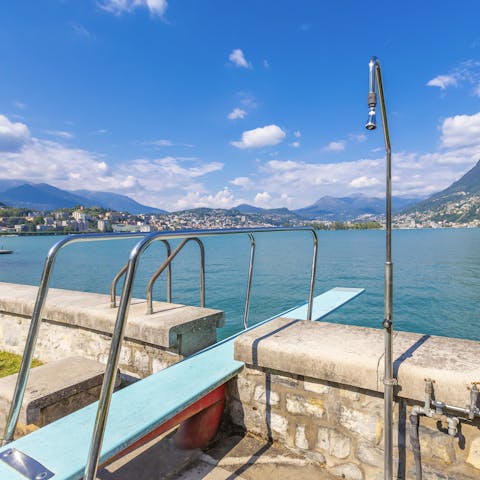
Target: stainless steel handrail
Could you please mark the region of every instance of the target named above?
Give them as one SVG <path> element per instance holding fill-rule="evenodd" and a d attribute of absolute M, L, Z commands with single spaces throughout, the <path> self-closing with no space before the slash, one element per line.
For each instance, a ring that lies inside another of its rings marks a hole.
<path fill-rule="evenodd" d="M 169 240 L 180 238 L 206 237 L 219 235 L 242 234 L 250 234 L 264 232 L 295 231 L 310 231 L 313 236 L 314 250 L 310 283 L 309 301 L 307 313 L 307 319 L 311 320 L 312 314 L 318 244 L 318 238 L 314 229 L 309 227 L 280 227 L 272 228 L 218 230 L 164 233 L 155 232 L 142 239 L 131 251 L 119 306 L 110 349 L 100 395 L 92 438 L 84 474 L 84 480 L 94 480 L 97 472 L 103 438 L 110 404 L 114 386 L 115 375 L 117 371 L 121 344 L 123 340 L 126 320 L 130 303 L 134 279 L 140 256 L 153 242 L 163 238 Z"/>
<path fill-rule="evenodd" d="M 116 288 L 118 283 L 120 279 L 125 273 L 129 264 L 125 264 L 121 269 L 116 275 L 113 280 L 111 284 L 110 291 L 110 304 L 111 308 L 116 308 Z M 166 295 L 166 301 L 171 303 L 172 299 L 172 270 L 171 263 L 168 264 L 166 287 L 167 292 Z M 162 240 L 166 248 L 167 252 L 167 257 L 169 257 L 171 253 L 171 246 L 167 240 Z"/>
<path fill-rule="evenodd" d="M 56 243 L 49 251 L 46 258 L 38 291 L 32 315 L 32 318 L 27 336 L 25 350 L 23 355 L 19 372 L 6 424 L 2 441 L 2 446 L 7 444 L 12 441 L 17 424 L 21 407 L 23 400 L 35 349 L 43 310 L 49 287 L 50 280 L 57 255 L 62 248 L 73 243 L 134 238 L 143 237 L 145 233 L 124 233 L 112 234 L 97 234 L 72 235 Z"/>
<path fill-rule="evenodd" d="M 197 238 L 187 238 L 182 241 L 173 252 L 170 252 L 166 260 L 152 276 L 148 283 L 146 292 L 147 308 L 147 314 L 153 314 L 153 294 L 152 294 L 154 283 L 163 271 L 167 268 L 169 268 L 171 273 L 171 263 L 172 261 L 188 242 L 193 241 L 198 244 L 200 251 L 200 306 L 205 308 L 205 249 L 202 241 Z M 171 293 L 170 289 L 170 298 L 166 300 L 170 303 L 172 302 Z"/>
<path fill-rule="evenodd" d="M 253 275 L 254 260 L 256 243 L 253 234 L 249 233 L 248 236 L 249 236 L 251 248 L 250 249 L 250 257 L 248 274 L 246 294 L 244 311 L 244 315 L 243 319 L 244 329 L 248 328 L 249 311 L 251 290 Z"/>

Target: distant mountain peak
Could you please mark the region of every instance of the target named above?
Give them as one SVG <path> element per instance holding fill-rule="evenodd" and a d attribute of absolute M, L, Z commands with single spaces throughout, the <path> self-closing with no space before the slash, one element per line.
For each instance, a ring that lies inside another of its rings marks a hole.
<path fill-rule="evenodd" d="M 166 213 L 165 211 L 157 208 L 142 205 L 129 197 L 124 195 L 116 194 L 109 192 L 98 192 L 86 190 L 70 191 L 64 190 L 46 183 L 39 183 L 37 184 L 25 181 L 15 180 L 11 181 L 0 181 L 0 202 L 7 205 L 17 207 L 30 208 L 34 210 L 53 210 L 63 208 L 71 208 L 81 205 L 87 207 L 91 207 L 95 206 L 113 210 L 123 211 L 131 214 L 150 213 Z"/>

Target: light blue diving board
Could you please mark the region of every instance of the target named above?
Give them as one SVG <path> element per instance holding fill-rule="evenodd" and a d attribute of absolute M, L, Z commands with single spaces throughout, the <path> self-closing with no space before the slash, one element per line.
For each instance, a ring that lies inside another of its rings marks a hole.
<path fill-rule="evenodd" d="M 241 332 L 229 338 L 157 373 L 114 393 L 111 403 L 102 449 L 100 464 L 105 462 L 131 445 L 236 375 L 244 366 L 243 362 L 234 360 L 233 355 L 235 338 L 244 332 Z M 10 448 L 14 448 L 33 458 L 54 474 L 53 480 L 74 480 L 82 478 L 89 449 L 98 402 L 92 404 L 15 441 L 0 449 L 0 455 Z M 312 319 L 319 320 L 362 293 L 363 289 L 334 288 L 314 298 Z M 281 316 L 299 319 L 307 319 L 307 305 L 302 305 L 265 320 L 262 324 Z M 0 460 L 0 480 L 25 480 L 25 477 Z M 256 328 L 258 324 L 247 330 Z"/>

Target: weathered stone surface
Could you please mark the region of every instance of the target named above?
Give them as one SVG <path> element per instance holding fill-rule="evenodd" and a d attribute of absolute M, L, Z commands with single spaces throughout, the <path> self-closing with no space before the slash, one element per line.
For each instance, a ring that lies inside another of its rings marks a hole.
<path fill-rule="evenodd" d="M 280 400 L 279 394 L 275 392 L 270 390 L 266 390 L 263 385 L 256 385 L 254 393 L 254 400 L 262 404 L 266 404 L 274 406 L 279 404 Z"/>
<path fill-rule="evenodd" d="M 421 454 L 423 459 L 429 457 L 436 460 L 441 460 L 447 464 L 452 464 L 455 460 L 455 452 L 453 444 L 454 439 L 445 433 L 441 432 L 433 432 L 426 428 L 420 427 L 419 434 Z"/>
<path fill-rule="evenodd" d="M 299 415 L 313 416 L 319 418 L 325 417 L 325 408 L 324 404 L 321 400 L 313 398 L 306 398 L 300 395 L 288 394 L 286 396 L 286 408 L 288 412 L 292 414 Z"/>
<path fill-rule="evenodd" d="M 354 464 L 348 463 L 333 467 L 328 471 L 337 477 L 348 480 L 363 480 L 364 478 L 363 473 L 358 466 Z"/>
<path fill-rule="evenodd" d="M 240 336 L 235 341 L 235 359 L 279 371 L 379 392 L 383 392 L 383 364 L 381 360 L 384 350 L 383 335 L 376 329 L 323 322 L 312 322 L 278 318 Z M 480 377 L 480 364 L 476 361 L 480 356 L 480 342 L 442 337 L 428 336 L 405 332 L 395 332 L 394 359 L 399 359 L 398 379 L 400 387 L 399 396 L 423 402 L 426 377 L 435 379 L 435 396 L 452 405 L 463 405 L 468 403 L 468 386 Z"/>
<path fill-rule="evenodd" d="M 144 300 L 133 299 L 126 325 L 126 332 L 120 355 L 120 367 L 136 375 L 144 377 L 165 366 L 178 362 L 184 355 L 188 355 L 216 342 L 216 327 L 223 325 L 223 313 L 217 310 L 158 302 L 154 302 L 154 315 L 146 315 L 146 304 Z M 46 363 L 74 355 L 79 355 L 103 363 L 107 361 L 117 310 L 109 307 L 109 296 L 98 294 L 55 289 L 50 289 L 44 312 L 36 349 L 36 356 Z M 29 326 L 37 289 L 33 286 L 4 283 L 0 283 L 0 349 L 22 355 Z"/>
<path fill-rule="evenodd" d="M 20 413 L 19 421 L 24 424 L 34 424 L 38 426 L 42 426 L 70 413 L 97 400 L 102 383 L 105 366 L 94 361 L 79 357 L 71 357 L 37 367 L 31 370 Z M 14 374 L 0 379 L 0 411 L 5 421 L 10 405 L 18 375 Z M 117 385 L 121 379 L 117 375 Z"/>
<path fill-rule="evenodd" d="M 288 422 L 286 418 L 281 415 L 275 413 L 271 413 L 270 416 L 270 423 L 272 431 L 277 433 L 284 437 L 287 435 L 288 426 Z"/>
<path fill-rule="evenodd" d="M 480 436 L 476 436 L 472 441 L 469 447 L 467 460 L 466 461 L 474 467 L 480 470 Z"/>
<path fill-rule="evenodd" d="M 296 427 L 295 438 L 295 445 L 296 447 L 304 450 L 308 450 L 309 449 L 309 445 L 308 440 L 306 436 L 305 429 L 305 425 L 299 425 Z"/>
<path fill-rule="evenodd" d="M 378 444 L 380 442 L 382 433 L 381 421 L 379 417 L 369 415 L 368 413 L 341 406 L 338 419 L 340 424 L 344 427 L 372 443 Z"/>
<path fill-rule="evenodd" d="M 383 451 L 377 448 L 375 448 L 365 444 L 360 444 L 357 449 L 356 453 L 356 457 L 363 463 L 376 467 L 382 467 L 384 459 Z"/>
<path fill-rule="evenodd" d="M 317 443 L 317 448 L 326 453 L 339 459 L 347 458 L 350 454 L 351 448 L 351 439 L 347 436 L 331 428 L 320 427 L 318 430 Z"/>
<path fill-rule="evenodd" d="M 330 388 L 329 386 L 324 384 L 312 381 L 304 380 L 304 389 L 307 391 L 320 394 L 326 394 L 329 392 Z"/>

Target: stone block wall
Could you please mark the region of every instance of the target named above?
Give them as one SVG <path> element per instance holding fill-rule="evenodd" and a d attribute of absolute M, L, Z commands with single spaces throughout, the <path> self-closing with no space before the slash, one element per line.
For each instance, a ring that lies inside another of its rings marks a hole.
<path fill-rule="evenodd" d="M 284 445 L 322 464 L 329 473 L 336 477 L 352 480 L 383 480 L 384 468 L 383 334 L 381 330 L 359 327 L 302 321 L 284 318 L 274 320 L 238 337 L 235 342 L 235 359 L 245 362 L 245 369 L 229 383 L 228 411 L 232 422 L 251 433 Z M 415 479 L 415 470 L 410 439 L 409 415 L 414 405 L 424 406 L 425 378 L 433 379 L 435 399 L 457 407 L 465 408 L 470 400 L 469 388 L 480 379 L 480 342 L 396 332 L 394 342 L 394 369 L 398 384 L 395 388 L 393 435 L 395 479 Z M 480 478 L 480 417 L 471 421 L 459 414 L 460 423 L 456 437 L 448 436 L 446 417 L 430 418 L 421 415 L 419 433 L 424 480 L 472 480 Z"/>
<path fill-rule="evenodd" d="M 277 441 L 322 463 L 330 473 L 341 478 L 353 480 L 383 480 L 383 395 L 372 391 L 263 368 L 257 368 L 250 365 L 235 379 L 230 382 L 228 410 L 233 423 L 267 440 Z M 424 480 L 471 480 L 480 478 L 480 421 L 462 422 L 458 436 L 453 438 L 446 433 L 446 424 L 423 416 L 420 420 L 420 439 Z M 408 414 L 414 402 L 398 399 L 394 405 L 394 477 L 400 479 L 415 479 L 414 467 L 409 438 Z"/>

